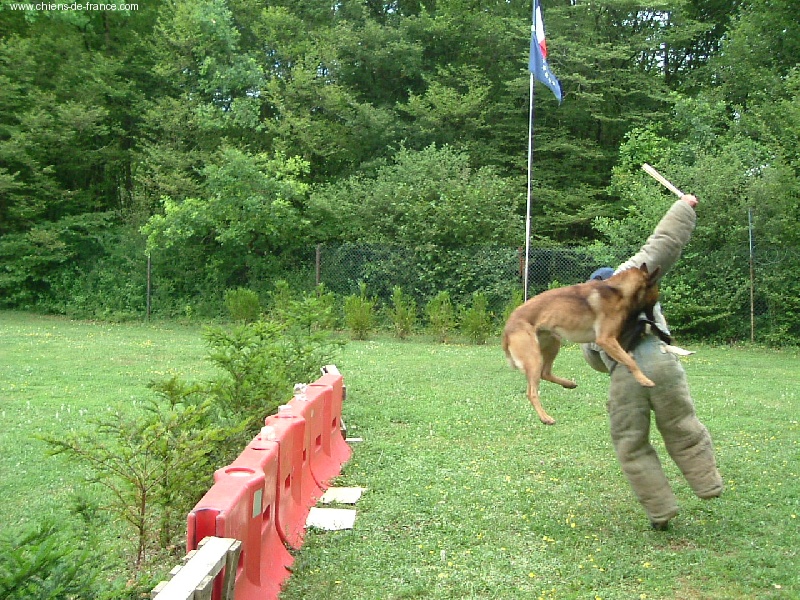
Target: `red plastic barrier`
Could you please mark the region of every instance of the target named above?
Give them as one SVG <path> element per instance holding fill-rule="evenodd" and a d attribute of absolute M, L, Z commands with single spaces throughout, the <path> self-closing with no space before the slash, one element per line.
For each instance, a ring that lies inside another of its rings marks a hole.
<path fill-rule="evenodd" d="M 284 546 L 277 530 L 277 513 L 279 508 L 277 494 L 280 486 L 279 473 L 280 443 L 260 435 L 253 439 L 235 461 L 231 464 L 231 468 L 249 468 L 265 473 L 262 505 L 260 545 L 261 551 L 261 567 L 259 584 L 263 587 L 273 585 L 279 590 L 281 584 L 289 575 L 288 569 L 294 559 Z"/>
<path fill-rule="evenodd" d="M 281 584 L 290 574 L 287 568 L 293 559 L 283 546 L 277 532 L 276 523 L 279 444 L 255 438 L 234 463 L 215 472 L 215 483 L 188 516 L 187 531 L 187 551 L 193 550 L 204 537 L 213 536 L 234 538 L 242 541 L 242 551 L 236 573 L 236 600 L 266 600 L 278 597 Z M 220 582 L 215 585 L 213 598 L 220 599 Z"/>
<path fill-rule="evenodd" d="M 305 444 L 308 453 L 310 470 L 314 479 L 322 490 L 327 489 L 329 480 L 338 473 L 324 452 L 323 441 L 328 430 L 325 421 L 325 403 L 330 407 L 330 388 L 323 386 L 314 387 L 310 385 L 306 387 L 304 391 L 297 392 L 288 404 L 294 413 L 303 417 L 306 421 Z M 327 398 L 324 396 L 327 390 Z"/>
<path fill-rule="evenodd" d="M 308 450 L 305 446 L 305 420 L 294 412 L 290 406 L 281 406 L 278 414 L 267 417 L 262 433 L 268 432 L 278 440 L 279 448 L 277 499 L 278 497 L 277 528 L 283 540 L 295 549 L 301 546 L 305 530 L 305 522 L 311 507 L 323 493 L 311 474 L 308 456 Z"/>
<path fill-rule="evenodd" d="M 307 386 L 304 393 L 305 401 L 311 403 L 318 401 L 321 408 L 321 435 L 312 458 L 311 468 L 317 480 L 321 485 L 339 474 L 342 465 L 350 456 L 349 448 L 342 438 L 339 428 L 340 414 L 334 417 L 334 389 L 332 385 L 317 381 Z M 337 438 L 346 447 L 344 451 L 340 444 L 333 445 Z M 291 403 L 302 401 L 301 398 L 295 397 Z"/>
<path fill-rule="evenodd" d="M 332 389 L 332 395 L 331 412 L 329 417 L 326 422 L 329 423 L 329 444 L 331 459 L 338 462 L 339 468 L 350 459 L 352 451 L 342 434 L 342 416 L 344 397 L 344 385 L 342 375 L 337 372 L 327 372 L 311 385 L 329 385 Z"/>
<path fill-rule="evenodd" d="M 338 372 L 329 372 L 296 395 L 288 404 L 280 407 L 277 415 L 267 417 L 264 428 L 231 465 L 215 472 L 215 483 L 188 516 L 187 551 L 195 550 L 201 540 L 209 536 L 233 538 L 242 541 L 242 550 L 235 574 L 235 600 L 270 600 L 278 597 L 281 585 L 289 575 L 288 568 L 294 561 L 283 542 L 296 549 L 302 545 L 307 517 L 311 508 L 322 495 L 328 481 L 340 472 L 341 465 L 350 458 L 351 451 L 341 434 L 341 418 L 344 395 L 343 379 Z M 221 593 L 221 578 L 217 579 L 212 598 L 219 600 Z"/>

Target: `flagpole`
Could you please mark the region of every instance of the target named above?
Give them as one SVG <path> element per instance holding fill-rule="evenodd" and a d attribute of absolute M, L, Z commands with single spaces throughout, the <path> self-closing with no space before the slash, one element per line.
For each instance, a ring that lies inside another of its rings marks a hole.
<path fill-rule="evenodd" d="M 530 78 L 530 87 L 529 94 L 530 98 L 528 144 L 527 198 L 526 207 L 525 252 L 523 283 L 523 297 L 527 301 L 529 293 L 529 285 L 528 276 L 530 256 L 531 222 L 532 187 L 533 146 L 535 91 L 534 79 L 539 79 L 552 90 L 560 105 L 562 97 L 560 84 L 556 77 L 550 71 L 546 61 L 547 55 L 544 33 L 544 29 L 540 12 L 539 0 L 533 0 L 532 32 L 529 64 Z"/>
<path fill-rule="evenodd" d="M 529 286 L 529 271 L 530 249 L 531 225 L 532 183 L 533 149 L 534 100 L 535 94 L 534 75 L 531 71 L 530 75 L 529 92 L 529 118 L 528 141 L 527 191 L 525 231 L 525 254 L 523 280 L 523 297 L 526 302 L 528 298 Z"/>

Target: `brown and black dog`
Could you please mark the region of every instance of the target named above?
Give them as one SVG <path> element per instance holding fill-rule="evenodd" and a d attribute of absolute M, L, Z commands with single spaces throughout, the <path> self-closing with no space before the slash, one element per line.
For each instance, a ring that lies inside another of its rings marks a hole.
<path fill-rule="evenodd" d="M 556 421 L 544 411 L 539 398 L 539 383 L 541 378 L 568 388 L 576 387 L 575 382 L 553 375 L 552 366 L 559 350 L 562 338 L 575 343 L 595 342 L 613 359 L 626 366 L 641 385 L 652 388 L 655 384 L 644 375 L 635 361 L 620 345 L 619 338 L 625 327 L 643 311 L 651 314 L 658 299 L 658 278 L 660 267 L 650 274 L 645 263 L 639 268 L 627 269 L 604 281 L 594 280 L 585 283 L 548 290 L 530 299 L 511 313 L 503 331 L 502 346 L 512 365 L 525 372 L 528 381 L 527 394 L 541 421 L 546 424 L 552 424 Z"/>

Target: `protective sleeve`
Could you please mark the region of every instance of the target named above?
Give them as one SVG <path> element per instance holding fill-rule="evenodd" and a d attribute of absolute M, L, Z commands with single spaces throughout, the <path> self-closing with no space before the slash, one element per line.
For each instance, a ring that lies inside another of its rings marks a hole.
<path fill-rule="evenodd" d="M 609 368 L 603 360 L 599 347 L 592 343 L 585 344 L 582 344 L 581 347 L 585 361 L 595 370 L 604 373 L 609 373 Z"/>
<path fill-rule="evenodd" d="M 678 200 L 671 207 L 663 217 L 645 243 L 637 253 L 617 268 L 616 273 L 634 267 L 639 267 L 646 262 L 650 273 L 657 267 L 661 268 L 660 278 L 664 276 L 674 265 L 678 260 L 684 247 L 690 239 L 696 225 L 696 214 L 693 208 L 686 202 Z"/>

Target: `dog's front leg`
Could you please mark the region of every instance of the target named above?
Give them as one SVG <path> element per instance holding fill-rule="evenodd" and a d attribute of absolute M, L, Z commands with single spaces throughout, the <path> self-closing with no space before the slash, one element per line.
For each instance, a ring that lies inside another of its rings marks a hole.
<path fill-rule="evenodd" d="M 616 361 L 626 366 L 639 384 L 645 387 L 655 387 L 655 383 L 644 374 L 632 356 L 623 349 L 616 338 L 612 337 L 605 337 L 596 339 L 597 345 L 601 347 L 608 355 Z"/>

